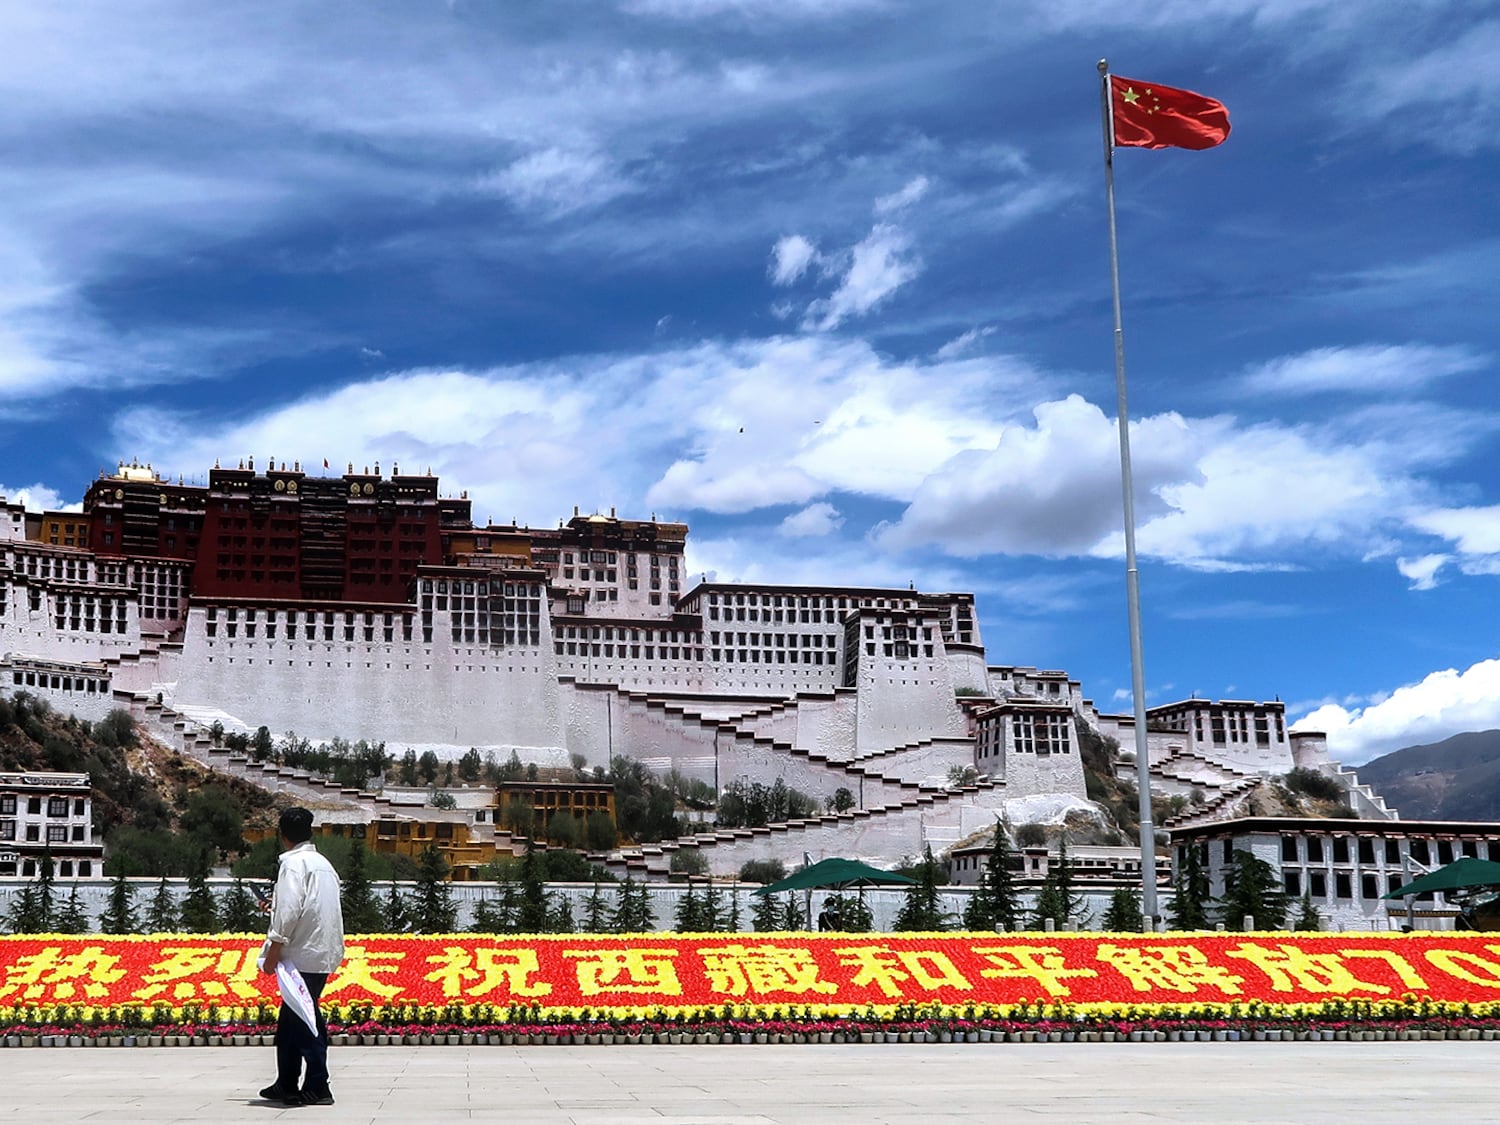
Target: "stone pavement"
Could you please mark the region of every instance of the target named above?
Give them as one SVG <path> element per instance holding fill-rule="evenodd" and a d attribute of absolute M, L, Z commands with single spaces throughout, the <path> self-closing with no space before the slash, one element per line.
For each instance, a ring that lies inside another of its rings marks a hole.
<path fill-rule="evenodd" d="M 1025 1121 L 1255 1125 L 1310 1122 L 1409 1125 L 1413 1122 L 1500 1122 L 1499 1043 L 1445 1042 L 1288 1044 L 1154 1044 L 505 1047 L 346 1047 L 331 1052 L 336 1106 L 289 1109 L 262 1104 L 254 1093 L 272 1077 L 271 1048 L 4 1049 L 0 1054 L 0 1122 L 263 1123 L 295 1119 L 307 1125 L 410 1125 L 415 1122 L 489 1120 L 514 1125 L 790 1125 L 936 1125 Z"/>

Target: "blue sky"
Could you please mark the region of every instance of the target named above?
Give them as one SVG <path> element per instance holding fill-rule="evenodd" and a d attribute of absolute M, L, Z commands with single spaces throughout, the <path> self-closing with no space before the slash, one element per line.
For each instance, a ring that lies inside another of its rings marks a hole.
<path fill-rule="evenodd" d="M 33 504 L 75 503 L 99 469 L 133 457 L 200 481 L 216 457 L 432 467 L 484 517 L 548 525 L 578 506 L 689 521 L 691 569 L 728 580 L 886 584 L 977 592 L 991 661 L 1067 668 L 1105 710 L 1130 707 L 1096 59 L 1123 75 L 1200 90 L 1229 105 L 1234 134 L 1210 152 L 1121 150 L 1117 176 L 1150 703 L 1185 697 L 1282 698 L 1350 760 L 1500 722 L 1500 416 L 1495 409 L 1500 153 L 1500 6 L 1475 0 L 1166 0 L 1147 6 L 1090 0 L 591 0 L 221 5 L 67 0 L 7 7 L 0 35 L 0 491 Z"/>

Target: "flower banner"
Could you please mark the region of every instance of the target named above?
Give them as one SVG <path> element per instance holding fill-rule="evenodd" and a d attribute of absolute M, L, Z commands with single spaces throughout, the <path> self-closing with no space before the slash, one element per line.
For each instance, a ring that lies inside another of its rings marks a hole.
<path fill-rule="evenodd" d="M 1083 1011 L 1218 1006 L 1229 1004 L 1318 1005 L 1337 1000 L 1380 1002 L 1416 999 L 1448 1004 L 1500 1002 L 1500 944 L 1488 935 L 1112 934 L 720 934 L 705 935 L 371 936 L 349 938 L 346 960 L 323 992 L 325 1004 L 523 1007 L 546 1012 L 659 1009 L 682 1012 L 729 1005 L 842 1011 L 910 1004 L 999 1009 L 1039 1003 Z M 277 1003 L 275 979 L 256 971 L 257 936 L 180 934 L 139 937 L 52 935 L 0 937 L 0 1009 L 65 1005 L 108 1007 L 254 1006 Z"/>

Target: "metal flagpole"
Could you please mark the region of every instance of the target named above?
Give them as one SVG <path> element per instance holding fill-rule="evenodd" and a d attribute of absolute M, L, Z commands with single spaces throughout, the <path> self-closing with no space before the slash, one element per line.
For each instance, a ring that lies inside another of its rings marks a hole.
<path fill-rule="evenodd" d="M 1114 345 L 1125 542 L 1127 595 L 1136 753 L 1138 775 L 1142 893 L 1142 915 L 1155 925 L 1158 918 L 1156 886 L 1155 833 L 1152 818 L 1144 674 L 1135 537 L 1135 523 L 1119 272 L 1113 172 L 1114 126 L 1110 79 L 1107 60 L 1101 59 L 1097 65 L 1100 76 L 1114 326 Z"/>

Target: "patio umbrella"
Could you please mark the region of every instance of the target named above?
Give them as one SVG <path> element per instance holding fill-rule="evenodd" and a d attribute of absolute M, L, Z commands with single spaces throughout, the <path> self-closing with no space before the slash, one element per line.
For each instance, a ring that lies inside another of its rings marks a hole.
<path fill-rule="evenodd" d="M 1491 887 L 1500 887 L 1500 863 L 1469 857 L 1465 857 L 1437 870 L 1421 876 L 1383 896 L 1382 899 L 1393 899 L 1430 892 L 1442 892 Z"/>
<path fill-rule="evenodd" d="M 828 888 L 842 888 L 859 885 L 909 885 L 915 881 L 897 873 L 882 870 L 856 860 L 837 858 L 829 858 L 805 868 L 773 884 L 758 889 L 751 893 L 764 895 L 791 890 L 806 890 Z"/>

